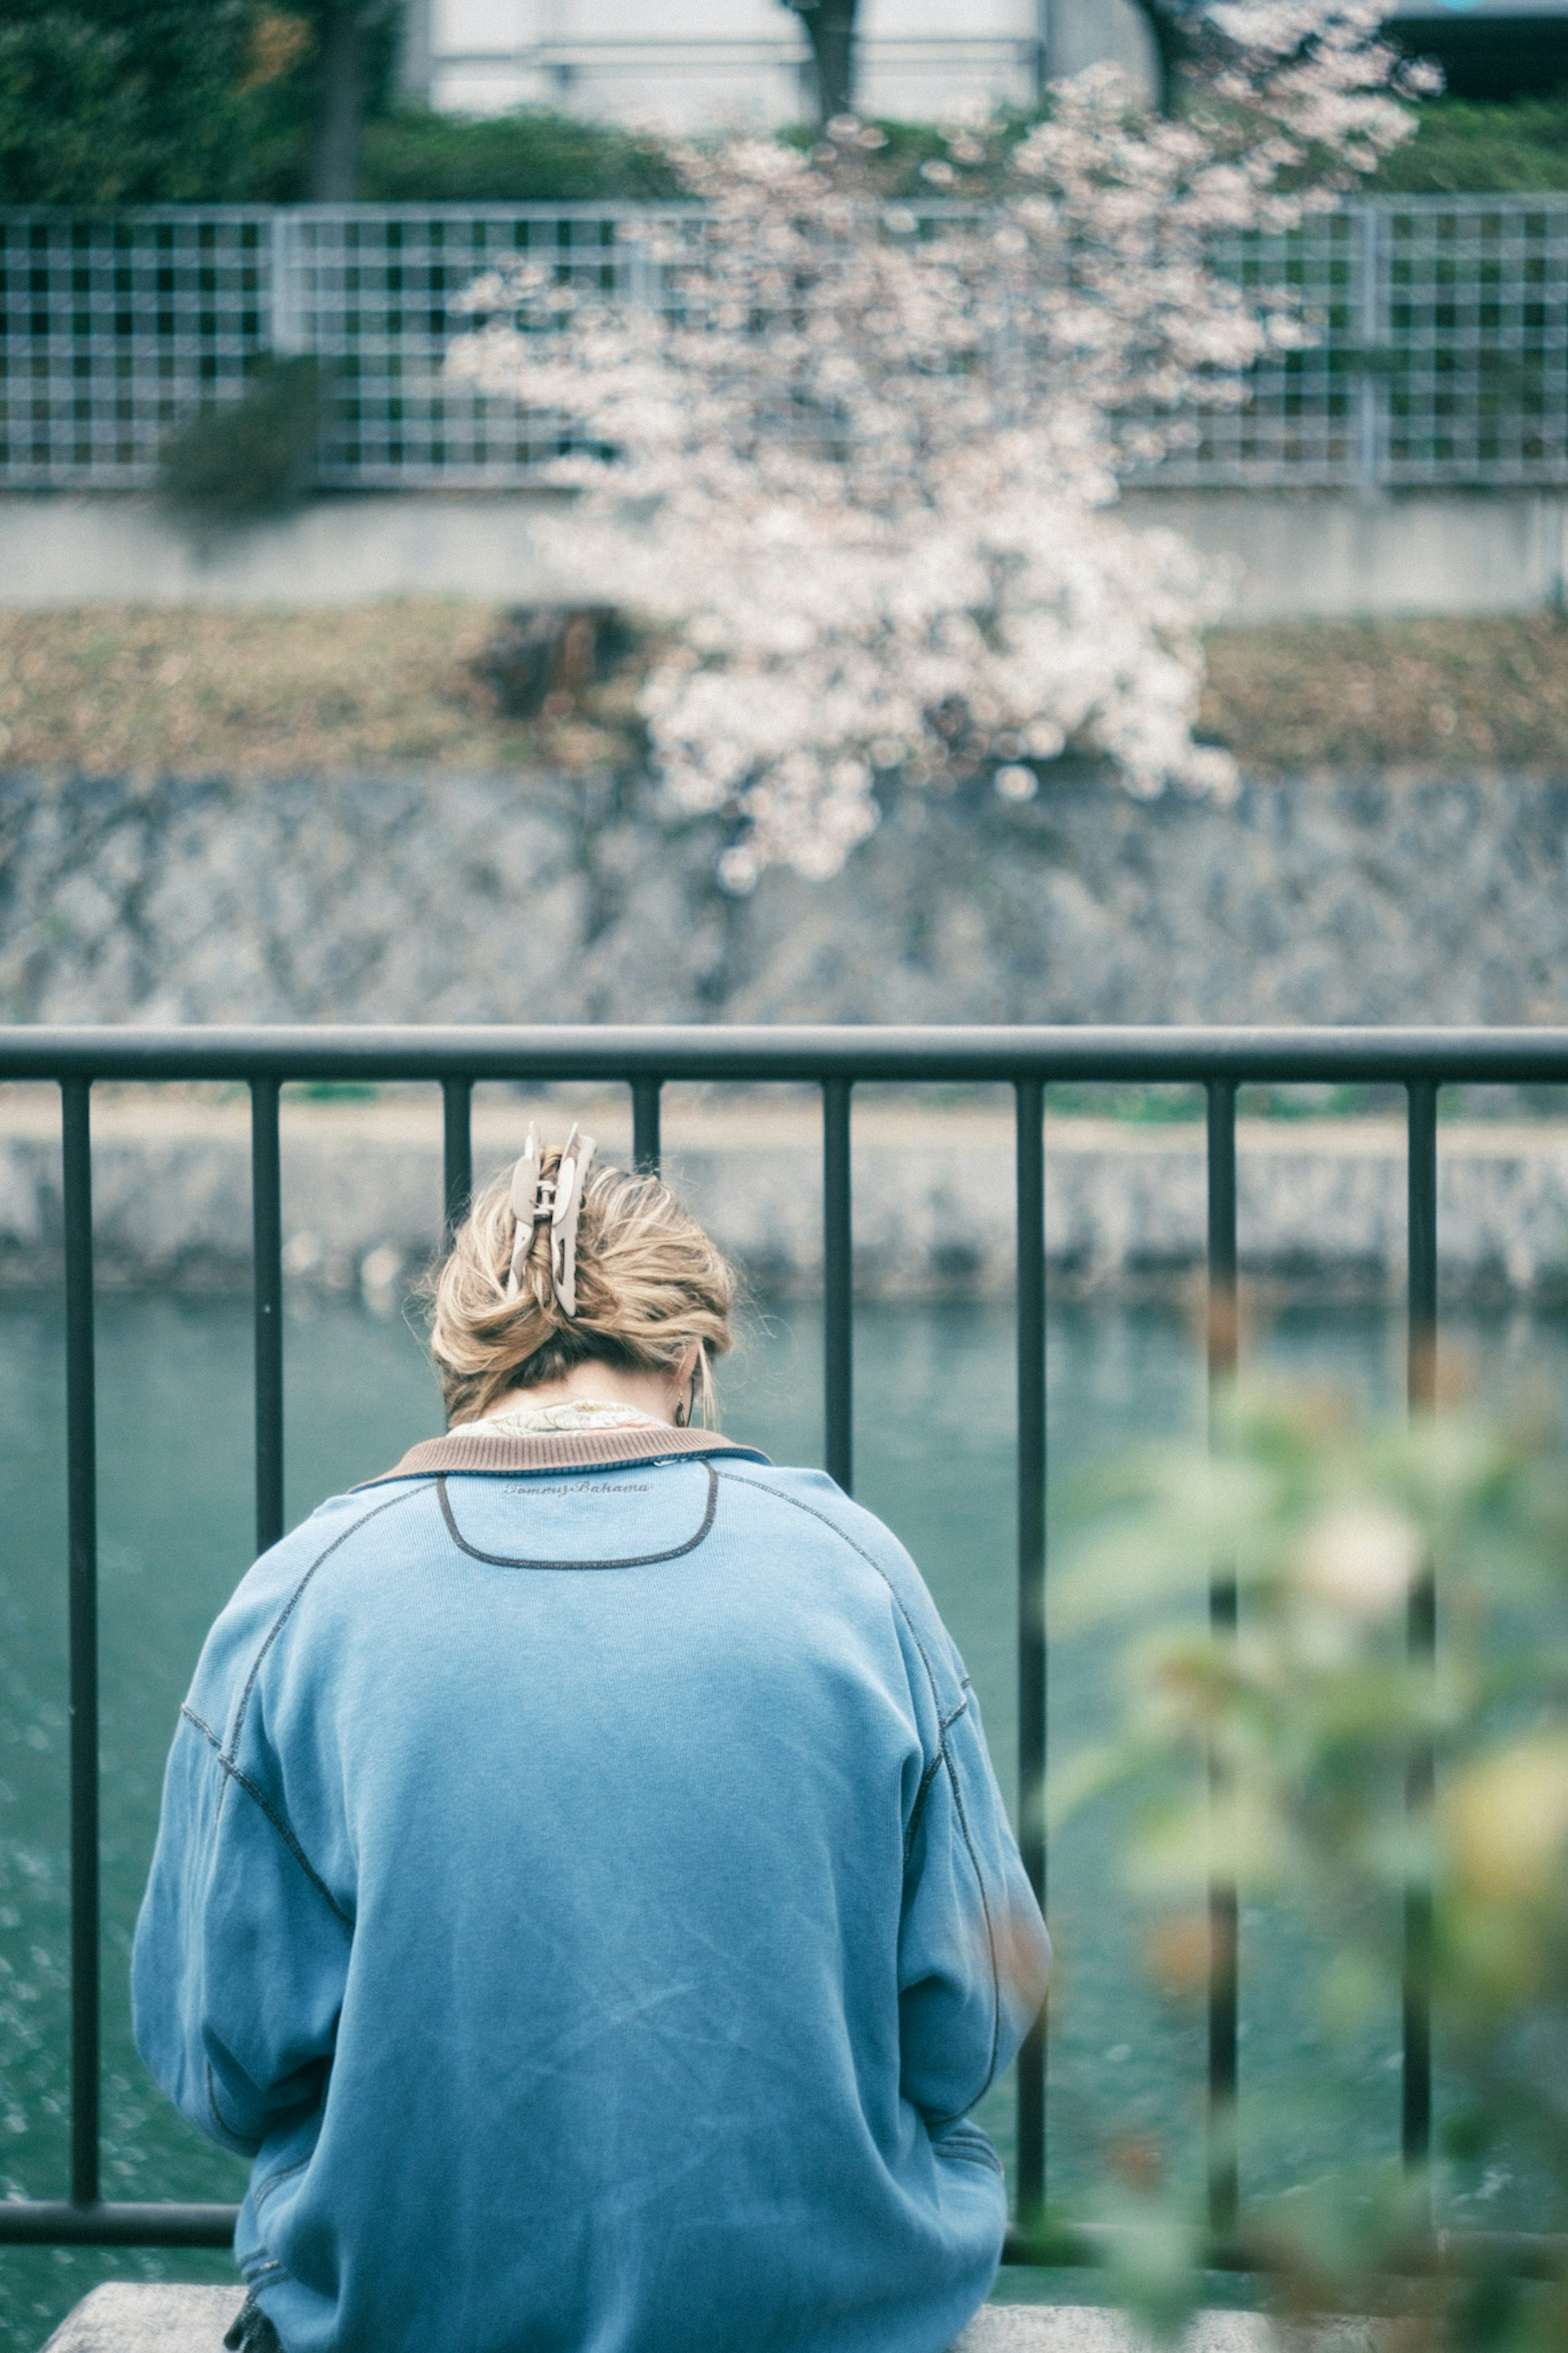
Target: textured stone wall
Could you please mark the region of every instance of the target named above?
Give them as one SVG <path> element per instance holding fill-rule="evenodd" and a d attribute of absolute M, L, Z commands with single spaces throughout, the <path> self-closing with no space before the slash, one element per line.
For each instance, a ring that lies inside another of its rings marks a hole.
<path fill-rule="evenodd" d="M 712 880 L 718 828 L 670 822 L 636 781 L 404 775 L 257 782 L 0 778 L 0 1018 L 15 1021 L 829 1020 L 1521 1022 L 1568 1021 L 1568 778 L 1307 780 L 1248 786 L 1230 811 L 1176 798 L 1142 806 L 1091 777 L 1065 782 L 1018 809 L 987 794 L 894 801 L 875 838 L 826 886 L 772 874 L 751 899 L 727 899 Z M 1011 1268 L 1011 1148 L 1005 1120 L 967 1114 L 933 1124 L 866 1093 L 858 1117 L 857 1219 L 864 1279 L 880 1291 L 1000 1290 Z M 244 1280 L 249 1196 L 242 1106 L 104 1104 L 98 1162 L 100 1229 L 108 1277 Z M 428 1251 L 437 1181 L 435 1111 L 387 1101 L 354 1117 L 297 1108 L 285 1172 L 291 1272 L 311 1282 L 397 1281 Z M 1397 1128 L 1258 1127 L 1241 1166 L 1243 1250 L 1261 1273 L 1309 1267 L 1364 1288 L 1398 1284 L 1403 1253 L 1403 1143 Z M 1089 1285 L 1181 1279 L 1202 1260 L 1203 1172 L 1198 1132 L 1059 1124 L 1051 1160 L 1050 1243 L 1059 1279 Z M 1523 1294 L 1560 1290 L 1568 1273 L 1568 1128 L 1445 1128 L 1442 1250 L 1454 1282 Z M 810 1107 L 725 1124 L 712 1105 L 669 1130 L 674 1167 L 764 1282 L 809 1283 L 816 1268 L 819 1149 Z M 0 1114 L 0 1263 L 14 1280 L 48 1268 L 58 1237 L 58 1155 L 48 1090 L 12 1090 Z M 484 1146 L 499 1163 L 517 1143 L 504 1115 Z"/>
<path fill-rule="evenodd" d="M 0 1019 L 33 1021 L 693 1019 L 1538 1022 L 1568 1020 L 1568 768 L 1553 777 L 1299 779 L 1248 786 L 1229 811 L 1174 797 L 1145 805 L 1089 776 L 1046 787 L 1035 802 L 1010 807 L 990 792 L 894 799 L 879 831 L 829 884 L 773 873 L 750 900 L 727 899 L 712 880 L 718 826 L 668 822 L 647 785 L 616 780 L 433 775 L 195 782 L 0 777 Z"/>

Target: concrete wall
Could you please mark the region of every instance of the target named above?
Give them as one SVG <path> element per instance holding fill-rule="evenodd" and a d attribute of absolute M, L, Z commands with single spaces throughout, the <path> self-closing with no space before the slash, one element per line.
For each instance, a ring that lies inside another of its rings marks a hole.
<path fill-rule="evenodd" d="M 119 601 L 163 605 L 330 605 L 409 595 L 461 595 L 526 603 L 559 590 L 538 543 L 542 493 L 362 494 L 316 501 L 285 520 L 201 540 L 174 527 L 149 497 L 44 495 L 0 498 L 0 607 L 36 608 Z M 1227 572 L 1235 618 L 1523 612 L 1563 599 L 1568 545 L 1568 498 L 1560 493 L 1399 493 L 1371 500 L 1331 492 L 1135 491 L 1125 501 L 1130 522 L 1179 529 Z"/>
<path fill-rule="evenodd" d="M 1005 1296 L 1011 1287 L 1014 1245 L 1014 1133 L 1008 1110 L 921 1108 L 918 1094 L 885 1103 L 870 1089 L 854 1111 L 858 1287 L 875 1297 Z M 283 1120 L 285 1276 L 299 1287 L 394 1294 L 424 1269 L 438 1238 L 441 1106 L 434 1086 L 369 1104 L 285 1103 Z M 94 1181 L 98 1266 L 102 1282 L 243 1287 L 249 1283 L 249 1147 L 247 1107 L 114 1088 L 94 1108 Z M 1277 1292 L 1305 1277 L 1344 1296 L 1402 1297 L 1405 1250 L 1405 1138 L 1401 1124 L 1383 1120 L 1242 1123 L 1238 1138 L 1239 1230 L 1246 1274 Z M 1146 1128 L 1082 1117 L 1047 1121 L 1047 1248 L 1058 1293 L 1181 1294 L 1202 1274 L 1207 1232 L 1203 1124 Z M 763 1291 L 811 1293 L 821 1278 L 821 1139 L 815 1103 L 744 1095 L 726 1109 L 721 1091 L 671 1090 L 665 1118 L 665 1171 Z M 1562 1299 L 1568 1291 L 1568 1124 L 1445 1123 L 1439 1139 L 1439 1218 L 1445 1283 L 1450 1295 Z M 52 1087 L 0 1089 L 0 1281 L 26 1285 L 58 1278 L 60 1225 L 58 1106 Z M 476 1113 L 474 1158 L 481 1178 L 512 1159 L 535 1105 L 489 1102 Z M 631 1141 L 626 1094 L 542 1112 L 547 1132 L 578 1116 L 609 1157 L 625 1161 Z"/>
<path fill-rule="evenodd" d="M 1529 611 L 1562 602 L 1568 566 L 1568 498 L 1558 492 L 1405 491 L 1371 496 L 1327 491 L 1136 491 L 1124 500 L 1129 519 L 1175 528 L 1231 573 L 1231 615 L 1239 621 L 1342 617 L 1491 614 Z"/>

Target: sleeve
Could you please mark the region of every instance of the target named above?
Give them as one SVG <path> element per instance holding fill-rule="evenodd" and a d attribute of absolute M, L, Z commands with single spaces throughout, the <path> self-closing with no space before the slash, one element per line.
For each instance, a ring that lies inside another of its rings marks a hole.
<path fill-rule="evenodd" d="M 253 2155 L 266 2133 L 319 2105 L 331 2058 L 347 1972 L 353 1926 L 316 1873 L 279 1807 L 187 1716 L 182 1719 L 169 1760 L 156 1849 L 133 1944 L 132 1986 L 135 2041 L 152 2073 L 184 2116 L 227 2148 Z"/>
<path fill-rule="evenodd" d="M 933 2127 L 952 2123 L 972 2107 L 1013 2058 L 1043 2004 L 1050 1961 L 1049 1939 L 1016 1844 L 990 1763 L 973 1694 L 965 1688 L 963 1707 L 939 1727 L 936 1756 L 929 1761 L 907 1835 L 904 1905 L 900 1944 L 901 2090 Z"/>

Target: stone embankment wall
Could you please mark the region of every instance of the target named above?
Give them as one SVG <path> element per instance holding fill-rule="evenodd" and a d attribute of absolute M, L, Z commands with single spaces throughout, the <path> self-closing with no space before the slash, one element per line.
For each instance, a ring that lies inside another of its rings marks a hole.
<path fill-rule="evenodd" d="M 1178 798 L 1142 805 L 1092 777 L 1062 781 L 1020 808 L 984 793 L 894 798 L 876 836 L 826 885 L 773 873 L 750 899 L 726 898 L 713 881 L 719 827 L 672 821 L 637 779 L 402 775 L 195 782 L 0 777 L 0 1019 L 30 1022 L 745 1020 L 1351 1022 L 1568 1022 L 1568 777 L 1382 778 L 1250 784 L 1230 811 Z M 1004 1289 L 1011 1260 L 1011 1136 L 1005 1113 L 926 1113 L 868 1090 L 858 1099 L 857 1217 L 863 1282 L 889 1293 Z M 105 1278 L 245 1281 L 249 1213 L 244 1105 L 126 1096 L 100 1103 L 97 1181 Z M 291 1273 L 299 1280 L 392 1288 L 428 1255 L 437 1187 L 435 1104 L 389 1098 L 371 1106 L 290 1106 L 285 1193 Z M 1403 1136 L 1381 1123 L 1249 1129 L 1242 1161 L 1243 1250 L 1255 1271 L 1397 1288 L 1404 1253 Z M 1185 1280 L 1203 1255 L 1204 1176 L 1199 1131 L 1056 1121 L 1049 1166 L 1050 1249 L 1058 1282 L 1123 1286 Z M 814 1106 L 754 1095 L 726 1113 L 718 1096 L 668 1118 L 673 1168 L 762 1285 L 810 1283 L 818 1260 L 819 1151 Z M 1568 1283 L 1568 1128 L 1480 1124 L 1444 1127 L 1441 1248 L 1455 1284 L 1531 1295 Z M 47 1275 L 58 1253 L 58 1167 L 52 1090 L 12 1089 L 0 1114 L 0 1264 L 11 1281 Z M 480 1134 L 493 1163 L 517 1149 L 521 1105 Z M 604 1111 L 613 1147 L 621 1103 Z"/>
<path fill-rule="evenodd" d="M 1006 1107 L 931 1108 L 870 1092 L 855 1113 L 855 1224 L 858 1287 L 879 1296 L 1004 1295 L 1013 1269 L 1012 1124 Z M 291 1282 L 394 1300 L 428 1264 L 439 1225 L 439 1106 L 433 1089 L 364 1103 L 285 1103 L 283 1120 L 285 1268 Z M 249 1282 L 249 1135 L 245 1103 L 152 1098 L 131 1089 L 108 1091 L 94 1111 L 98 1269 L 102 1282 L 241 1286 Z M 1304 1273 L 1349 1295 L 1399 1296 L 1405 1248 L 1404 1131 L 1394 1121 L 1242 1122 L 1239 1152 L 1239 1228 L 1246 1273 L 1274 1289 Z M 1047 1219 L 1053 1284 L 1059 1292 L 1182 1293 L 1202 1269 L 1205 1232 L 1205 1134 L 1197 1123 L 1148 1128 L 1081 1117 L 1047 1122 Z M 761 1292 L 811 1292 L 820 1280 L 821 1137 L 815 1103 L 795 1098 L 721 1103 L 672 1090 L 666 1120 L 666 1169 Z M 1568 1124 L 1455 1122 L 1440 1131 L 1439 1229 L 1448 1295 L 1559 1297 L 1568 1291 Z M 60 1223 L 58 1110 L 49 1087 L 0 1090 L 0 1279 L 28 1284 L 58 1279 Z M 493 1091 L 475 1119 L 476 1171 L 488 1174 L 517 1153 L 531 1108 Z M 614 1157 L 630 1147 L 625 1098 L 546 1110 L 550 1129 L 577 1115 Z"/>
<path fill-rule="evenodd" d="M 194 782 L 0 776 L 0 1019 L 12 1021 L 891 1020 L 1504 1023 L 1568 1021 L 1568 765 L 1560 776 L 1301 778 L 1248 785 L 1229 810 L 1174 797 L 1143 805 L 1092 776 L 1055 783 L 1018 807 L 989 790 L 893 797 L 879 831 L 827 884 L 771 873 L 751 899 L 726 898 L 713 881 L 719 824 L 672 821 L 639 779 L 431 774 Z"/>

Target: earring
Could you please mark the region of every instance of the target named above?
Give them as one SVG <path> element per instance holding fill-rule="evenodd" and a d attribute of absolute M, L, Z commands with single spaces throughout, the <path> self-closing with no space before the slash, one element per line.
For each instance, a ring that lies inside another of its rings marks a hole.
<path fill-rule="evenodd" d="M 689 1406 L 687 1399 L 683 1398 L 677 1402 L 674 1412 L 674 1424 L 677 1428 L 685 1429 L 689 1421 Z"/>

